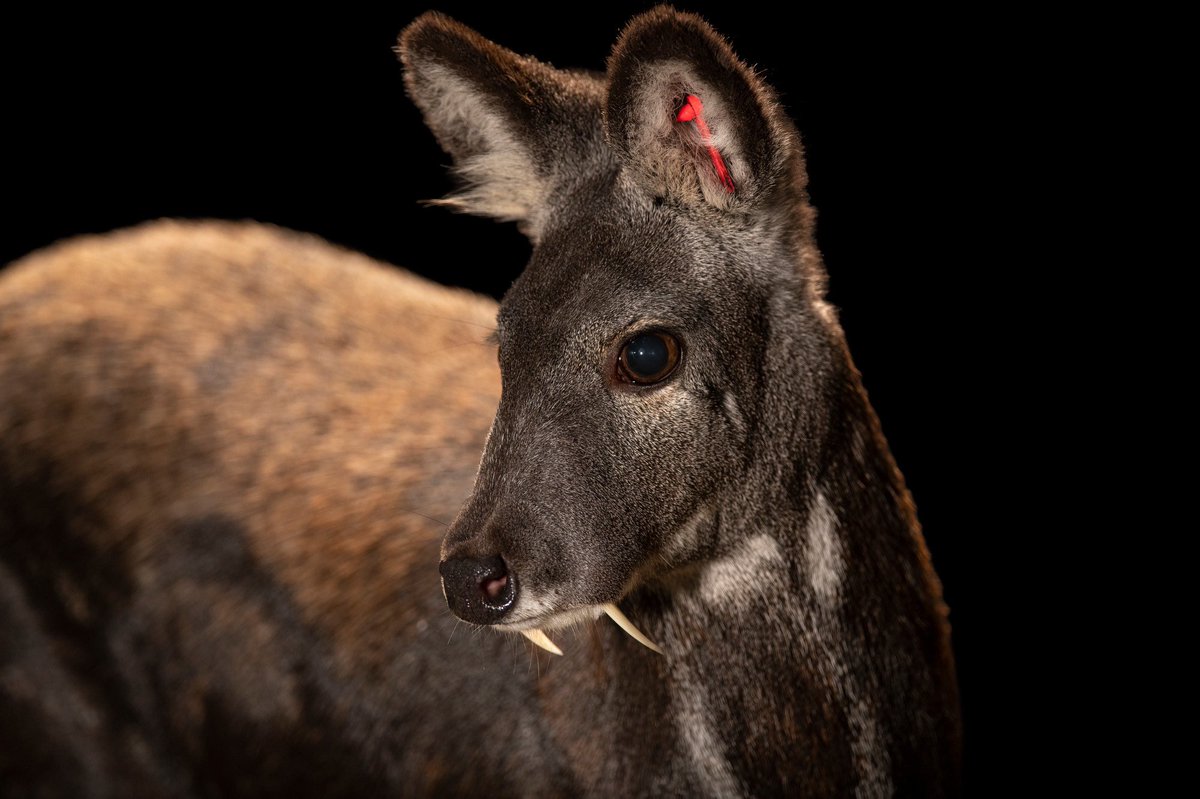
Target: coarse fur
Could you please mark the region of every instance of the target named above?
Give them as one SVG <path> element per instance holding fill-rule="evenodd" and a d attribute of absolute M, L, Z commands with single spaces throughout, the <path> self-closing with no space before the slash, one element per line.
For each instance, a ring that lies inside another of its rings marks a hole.
<path fill-rule="evenodd" d="M 519 223 L 535 244 L 530 264 L 500 304 L 433 285 L 305 235 L 248 223 L 166 221 L 57 245 L 14 264 L 0 279 L 0 778 L 7 795 L 148 796 L 232 795 L 813 796 L 956 795 L 958 788 L 959 710 L 945 609 L 909 497 L 870 408 L 825 292 L 799 137 L 771 91 L 699 17 L 661 7 L 636 18 L 620 36 L 604 74 L 566 72 L 512 53 L 438 13 L 418 18 L 399 40 L 407 87 L 464 182 L 450 206 Z M 438 561 L 499 555 L 520 587 L 498 633 L 455 622 L 437 580 Z M 634 333 L 665 329 L 682 341 L 680 366 L 658 386 L 629 386 L 615 379 L 615 354 Z M 613 601 L 665 652 L 655 655 L 597 614 Z M 687 93 L 702 98 L 711 141 L 674 116 Z M 551 658 L 511 631 L 550 629 L 565 653 Z M 725 158 L 736 190 L 730 193 L 713 172 L 709 144 Z"/>

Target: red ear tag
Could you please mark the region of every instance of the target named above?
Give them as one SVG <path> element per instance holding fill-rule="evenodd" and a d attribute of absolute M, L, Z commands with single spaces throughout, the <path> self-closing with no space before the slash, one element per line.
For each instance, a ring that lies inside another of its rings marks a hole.
<path fill-rule="evenodd" d="M 711 132 L 703 116 L 704 111 L 702 101 L 694 95 L 689 94 L 677 114 L 676 121 L 681 123 L 694 122 L 700 134 L 702 143 L 707 149 L 711 160 L 721 183 L 730 194 L 734 193 L 735 187 L 724 160 L 717 148 L 711 144 Z"/>

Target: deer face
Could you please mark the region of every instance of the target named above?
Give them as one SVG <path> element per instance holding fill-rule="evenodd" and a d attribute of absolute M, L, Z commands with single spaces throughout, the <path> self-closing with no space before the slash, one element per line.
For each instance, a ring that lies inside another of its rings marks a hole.
<path fill-rule="evenodd" d="M 503 393 L 472 499 L 446 539 L 447 559 L 500 555 L 515 589 L 515 607 L 501 619 L 507 624 L 546 623 L 545 614 L 599 606 L 621 597 L 638 571 L 681 549 L 672 540 L 740 471 L 746 431 L 741 402 L 727 386 L 753 387 L 763 336 L 753 325 L 755 296 L 736 284 L 715 301 L 701 287 L 712 287 L 712 266 L 681 254 L 703 234 L 681 229 L 677 213 L 644 202 L 637 208 L 625 198 L 611 197 L 606 213 L 547 235 L 526 272 L 506 296 L 497 322 Z M 653 245 L 631 246 L 630 229 L 652 235 Z M 468 577 L 460 589 L 469 596 L 473 588 Z"/>
<path fill-rule="evenodd" d="M 649 576 L 711 555 L 711 516 L 716 499 L 745 479 L 777 340 L 776 310 L 784 297 L 800 317 L 813 313 L 800 261 L 815 254 L 807 236 L 801 160 L 794 131 L 778 112 L 772 95 L 704 22 L 693 16 L 660 9 L 635 20 L 618 41 L 605 78 L 561 72 L 504 50 L 442 16 L 423 16 L 400 39 L 409 90 L 468 185 L 446 202 L 464 210 L 519 221 L 535 244 L 530 264 L 502 301 L 496 332 L 504 388 L 472 496 L 446 536 L 441 571 L 448 604 L 461 619 L 519 630 L 543 629 L 597 613 Z"/>

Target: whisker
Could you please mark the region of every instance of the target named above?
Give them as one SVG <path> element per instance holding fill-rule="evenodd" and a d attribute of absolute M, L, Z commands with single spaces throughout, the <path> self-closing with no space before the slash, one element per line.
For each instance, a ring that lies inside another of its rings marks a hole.
<path fill-rule="evenodd" d="M 448 342 L 448 347 L 454 347 L 470 345 L 474 345 L 485 346 L 491 348 L 495 347 L 496 345 L 486 340 L 477 340 L 473 339 L 468 341 Z M 434 350 L 435 353 L 438 350 Z"/>
<path fill-rule="evenodd" d="M 489 325 L 471 321 L 440 316 L 434 314 L 424 313 L 416 311 L 410 311 L 408 315 L 419 316 L 423 316 L 427 318 L 474 326 L 494 332 L 495 328 L 494 325 Z"/>
<path fill-rule="evenodd" d="M 441 520 L 420 512 L 406 508 L 398 508 L 398 510 L 416 515 L 445 527 L 449 527 L 450 524 Z"/>

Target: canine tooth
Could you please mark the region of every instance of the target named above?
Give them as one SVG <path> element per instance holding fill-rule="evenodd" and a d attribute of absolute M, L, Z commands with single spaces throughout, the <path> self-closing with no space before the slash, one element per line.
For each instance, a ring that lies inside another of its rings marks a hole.
<path fill-rule="evenodd" d="M 559 647 L 553 643 L 549 637 L 541 629 L 521 630 L 520 633 L 537 646 L 556 655 L 562 656 L 564 654 Z"/>
<path fill-rule="evenodd" d="M 664 654 L 662 650 L 656 645 L 632 623 L 616 605 L 611 602 L 603 606 L 604 611 L 616 624 L 637 641 L 658 654 Z"/>

